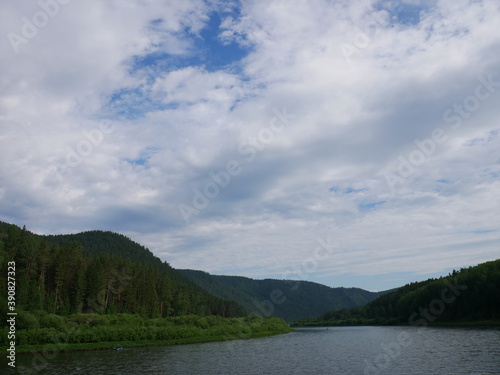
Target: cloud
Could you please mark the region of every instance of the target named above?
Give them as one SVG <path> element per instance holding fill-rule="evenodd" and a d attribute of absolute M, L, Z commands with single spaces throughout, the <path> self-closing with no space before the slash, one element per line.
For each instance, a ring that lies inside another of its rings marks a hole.
<path fill-rule="evenodd" d="M 94 229 L 121 231 L 142 243 L 176 267 L 264 277 L 285 275 L 313 257 L 318 238 L 335 237 L 341 246 L 306 276 L 333 284 L 340 275 L 370 275 L 403 271 L 415 274 L 469 265 L 494 258 L 498 252 L 497 210 L 500 167 L 498 153 L 499 39 L 496 27 L 500 20 L 499 5 L 494 1 L 461 2 L 289 1 L 243 1 L 239 3 L 208 1 L 158 2 L 129 0 L 119 5 L 97 1 L 62 3 L 30 39 L 23 35 L 23 25 L 44 11 L 38 3 L 23 1 L 1 5 L 0 77 L 0 219 L 25 225 L 40 233 L 60 233 Z M 223 176 L 234 161 L 239 166 L 226 185 L 212 176 Z M 12 32 L 28 40 L 14 48 L 7 35 Z M 182 204 L 196 210 L 187 222 L 178 208 Z M 205 194 L 206 208 L 194 207 L 197 191 Z"/>

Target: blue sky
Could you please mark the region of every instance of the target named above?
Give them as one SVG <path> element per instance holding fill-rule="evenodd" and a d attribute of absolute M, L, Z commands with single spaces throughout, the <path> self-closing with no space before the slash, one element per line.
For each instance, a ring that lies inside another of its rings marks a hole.
<path fill-rule="evenodd" d="M 60 4 L 44 19 L 36 16 L 45 11 L 37 2 L 23 0 L 0 5 L 0 212 L 0 220 L 26 226 L 36 233 L 72 233 L 95 229 L 118 231 L 143 244 L 174 267 L 258 278 L 288 278 L 315 281 L 328 285 L 383 290 L 498 258 L 500 238 L 500 134 L 498 101 L 500 97 L 500 9 L 497 0 L 473 1 L 331 1 L 240 1 L 192 0 L 167 2 L 128 0 L 116 5 L 98 0 Z"/>

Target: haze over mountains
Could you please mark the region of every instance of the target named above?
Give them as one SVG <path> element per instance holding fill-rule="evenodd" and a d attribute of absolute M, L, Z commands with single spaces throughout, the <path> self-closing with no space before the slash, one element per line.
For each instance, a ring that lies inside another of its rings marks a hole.
<path fill-rule="evenodd" d="M 177 270 L 161 260 L 145 247 L 118 233 L 95 231 L 64 235 L 37 235 L 14 225 L 0 222 L 0 267 L 5 268 L 8 260 L 15 259 L 18 272 L 18 305 L 26 310 L 40 310 L 61 315 L 85 312 L 114 313 L 123 312 L 152 317 L 178 316 L 188 314 L 205 315 L 238 316 L 254 314 L 279 317 L 289 322 L 312 319 L 312 325 L 341 320 L 346 324 L 363 323 L 402 323 L 415 308 L 431 301 L 442 286 L 442 278 L 409 284 L 398 289 L 380 292 L 371 292 L 359 288 L 331 287 L 309 281 L 268 279 L 258 280 L 244 277 L 214 275 L 198 270 Z M 499 302 L 500 264 L 498 260 L 450 274 L 467 280 L 468 288 L 460 302 L 444 316 L 465 320 L 496 319 L 494 311 Z M 5 271 L 0 278 L 5 283 Z M 90 305 L 89 300 L 98 302 Z"/>
<path fill-rule="evenodd" d="M 235 276 L 215 276 L 202 271 L 173 269 L 167 262 L 163 262 L 148 249 L 124 236 L 113 232 L 95 231 L 64 235 L 37 235 L 11 224 L 1 223 L 0 230 L 5 254 L 3 260 L 16 257 L 19 270 L 26 267 L 27 271 L 19 280 L 27 307 L 47 309 L 54 313 L 74 313 L 93 310 L 85 301 L 95 294 L 102 302 L 100 312 L 112 311 L 138 313 L 150 316 L 161 315 L 204 314 L 237 315 L 254 313 L 259 315 L 280 317 L 288 321 L 314 317 L 332 310 L 361 306 L 383 294 L 371 292 L 357 288 L 331 288 L 324 285 L 306 281 L 269 279 L 259 280 Z M 127 277 L 126 285 L 118 291 L 108 285 L 118 283 L 120 274 Z M 103 290 L 107 291 L 102 296 L 98 293 Z"/>
<path fill-rule="evenodd" d="M 189 270 L 178 270 L 182 275 L 215 296 L 222 298 L 236 301 L 244 308 L 247 313 L 254 313 L 266 316 L 277 316 L 289 321 L 293 321 L 307 317 L 313 317 L 328 311 L 363 305 L 388 292 L 372 292 L 357 288 L 347 288 L 341 287 L 333 288 L 320 284 L 306 281 L 269 279 L 259 280 L 244 277 L 211 275 L 203 271 Z"/>

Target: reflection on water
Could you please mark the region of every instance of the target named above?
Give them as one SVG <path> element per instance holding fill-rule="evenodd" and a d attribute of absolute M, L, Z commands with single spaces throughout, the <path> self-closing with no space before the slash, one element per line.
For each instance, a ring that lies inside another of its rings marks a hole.
<path fill-rule="evenodd" d="M 459 328 L 379 327 L 331 327 L 299 329 L 289 334 L 257 339 L 176 346 L 128 349 L 121 351 L 114 350 L 60 353 L 47 362 L 31 355 L 19 355 L 17 361 L 21 373 L 61 375 L 88 374 L 98 375 L 121 374 L 217 375 L 298 374 L 302 375 L 337 374 L 392 374 L 396 375 L 427 374 L 500 374 L 500 329 Z M 33 368 L 32 363 L 39 366 L 35 372 Z"/>

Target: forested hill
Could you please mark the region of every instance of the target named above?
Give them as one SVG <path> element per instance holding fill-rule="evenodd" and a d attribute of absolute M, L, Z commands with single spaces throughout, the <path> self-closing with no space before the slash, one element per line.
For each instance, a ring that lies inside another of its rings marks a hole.
<path fill-rule="evenodd" d="M 75 234 L 53 235 L 41 236 L 51 243 L 55 243 L 61 246 L 69 242 L 75 242 L 81 244 L 83 249 L 84 254 L 92 255 L 101 254 L 107 254 L 117 256 L 128 259 L 134 262 L 140 262 L 149 264 L 157 267 L 168 266 L 168 263 L 163 262 L 150 251 L 150 250 L 125 236 L 114 232 L 94 230 Z"/>
<path fill-rule="evenodd" d="M 448 276 L 424 281 L 411 283 L 391 293 L 384 295 L 362 307 L 328 312 L 314 319 L 298 321 L 296 325 L 345 325 L 368 324 L 409 324 L 414 325 L 466 323 L 500 324 L 500 259 L 470 267 L 451 272 Z"/>
<path fill-rule="evenodd" d="M 357 288 L 333 288 L 317 283 L 302 281 L 280 280 L 273 279 L 257 280 L 245 277 L 212 275 L 202 271 L 190 270 L 179 270 L 180 273 L 208 291 L 212 294 L 222 298 L 234 300 L 244 307 L 247 313 L 254 312 L 261 315 L 280 317 L 288 321 L 292 321 L 309 317 L 313 317 L 334 309 L 339 309 L 363 305 L 382 295 L 384 292 L 376 293 Z"/>
<path fill-rule="evenodd" d="M 191 314 L 201 315 L 244 316 L 244 310 L 236 302 L 222 299 L 214 296 L 183 277 L 166 263 L 157 258 L 148 250 L 124 236 L 114 233 L 96 231 L 64 236 L 42 236 L 33 234 L 24 228 L 0 222 L 0 286 L 7 291 L 7 263 L 14 260 L 16 269 L 16 308 L 28 311 L 42 311 L 63 315 L 85 312 L 110 313 L 135 313 L 145 317 L 154 317 L 177 316 Z M 0 312 L 5 314 L 7 309 L 6 293 L 1 293 L 0 298 Z"/>
<path fill-rule="evenodd" d="M 382 294 L 355 288 L 332 288 L 316 283 L 279 280 L 255 280 L 243 277 L 223 276 L 214 276 L 201 271 L 175 270 L 167 262 L 163 262 L 145 247 L 120 234 L 102 231 L 91 231 L 75 234 L 41 236 L 7 223 L 0 223 L 0 267 L 6 271 L 7 261 L 15 260 L 17 269 L 17 297 L 19 306 L 27 310 L 38 310 L 65 315 L 83 312 L 115 313 L 120 312 L 136 313 L 148 317 L 193 314 L 201 315 L 214 314 L 225 316 L 240 316 L 254 312 L 260 315 L 281 317 L 288 321 L 315 316 L 330 310 L 363 305 Z M 5 284 L 5 271 L 0 276 L 0 281 Z"/>

